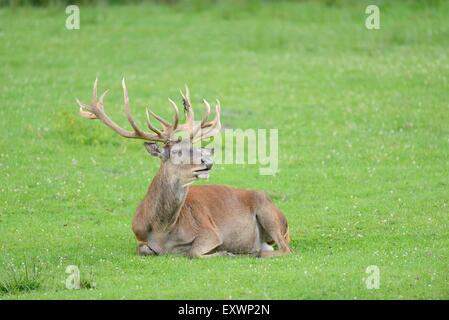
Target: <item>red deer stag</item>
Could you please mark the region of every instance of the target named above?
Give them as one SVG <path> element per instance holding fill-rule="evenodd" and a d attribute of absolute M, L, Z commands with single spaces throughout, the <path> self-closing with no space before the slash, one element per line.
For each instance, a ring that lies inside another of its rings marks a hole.
<path fill-rule="evenodd" d="M 104 109 L 104 98 L 107 91 L 97 99 L 97 79 L 94 83 L 92 104 L 86 105 L 77 100 L 80 107 L 80 115 L 89 119 L 97 119 L 123 137 L 146 140 L 144 145 L 150 154 L 160 159 L 160 168 L 153 179 L 143 200 L 137 208 L 132 224 L 132 229 L 138 241 L 137 251 L 141 255 L 156 255 L 170 253 L 182 254 L 191 257 L 204 257 L 246 254 L 262 257 L 278 256 L 291 253 L 288 244 L 289 240 L 287 220 L 283 214 L 263 192 L 237 189 L 222 185 L 189 186 L 194 180 L 207 178 L 212 167 L 213 149 L 195 147 L 193 143 L 218 135 L 221 129 L 220 116 L 220 105 L 217 99 L 214 120 L 208 121 L 211 105 L 204 99 L 205 111 L 201 121 L 195 122 L 187 86 L 184 94 L 181 90 L 186 116 L 186 122 L 179 125 L 179 110 L 175 102 L 169 99 L 170 103 L 174 110 L 174 121 L 170 123 L 147 109 L 147 124 L 152 133 L 146 132 L 139 128 L 131 115 L 127 88 L 123 79 L 122 84 L 124 95 L 124 110 L 132 131 L 122 128 L 109 118 Z M 155 127 L 150 121 L 150 114 L 161 124 L 162 130 Z M 180 132 L 184 132 L 189 137 L 179 138 Z M 275 251 L 271 245 L 278 245 Z"/>

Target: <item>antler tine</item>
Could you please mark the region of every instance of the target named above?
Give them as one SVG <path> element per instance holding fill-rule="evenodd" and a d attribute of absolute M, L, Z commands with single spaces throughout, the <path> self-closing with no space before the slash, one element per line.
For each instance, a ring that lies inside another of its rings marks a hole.
<path fill-rule="evenodd" d="M 185 89 L 187 98 L 190 100 L 190 94 L 189 89 L 186 83 L 185 85 Z"/>
<path fill-rule="evenodd" d="M 202 138 L 205 139 L 213 136 L 217 134 L 218 134 L 221 129 L 221 105 L 219 100 L 217 98 L 216 103 L 215 112 L 216 114 L 215 119 L 211 122 L 210 127 L 210 128 L 205 134 Z"/>
<path fill-rule="evenodd" d="M 96 104 L 97 102 L 97 88 L 98 78 L 97 76 L 94 82 L 92 96 L 93 104 Z"/>
<path fill-rule="evenodd" d="M 108 90 L 107 90 L 100 96 L 100 100 L 98 102 L 97 97 L 97 88 L 98 78 L 96 78 L 93 85 L 92 94 L 92 101 L 91 105 L 87 105 L 80 102 L 76 97 L 76 100 L 80 108 L 79 112 L 82 117 L 90 119 L 98 119 L 97 115 L 96 114 L 95 109 L 99 109 L 103 110 L 103 104 L 104 96 L 107 94 Z"/>
<path fill-rule="evenodd" d="M 169 98 L 168 99 L 172 106 L 175 112 L 173 124 L 173 130 L 176 130 L 178 126 L 179 122 L 179 110 L 175 102 Z"/>
<path fill-rule="evenodd" d="M 129 99 L 127 89 L 123 78 L 122 85 L 124 90 L 125 110 L 128 120 L 133 127 L 134 131 L 129 131 L 120 127 L 112 120 L 108 116 L 104 111 L 104 99 L 108 91 L 107 89 L 100 97 L 97 101 L 97 87 L 98 79 L 96 79 L 93 86 L 93 100 L 92 104 L 88 105 L 85 104 L 76 99 L 77 102 L 80 107 L 80 116 L 90 119 L 98 119 L 117 133 L 126 138 L 133 138 L 146 140 L 150 141 L 154 141 L 165 142 L 165 138 L 158 135 L 152 135 L 144 132 L 139 129 L 132 118 L 129 107 Z"/>
<path fill-rule="evenodd" d="M 200 131 L 200 134 L 196 136 L 193 138 L 193 142 L 196 142 L 200 140 L 206 139 L 215 135 L 218 134 L 221 129 L 221 124 L 220 120 L 221 114 L 221 106 L 219 100 L 217 100 L 217 103 L 215 108 L 215 112 L 216 114 L 214 120 L 204 125 L 203 125 L 201 129 L 204 129 L 210 127 L 210 129 L 206 131 Z"/>
<path fill-rule="evenodd" d="M 151 111 L 150 112 L 148 108 L 147 107 L 146 112 L 147 124 L 148 128 L 157 134 L 157 135 L 162 137 L 162 133 L 156 128 L 151 124 L 150 118 L 150 114 L 149 114 Z"/>
<path fill-rule="evenodd" d="M 125 113 L 127 117 L 128 121 L 134 130 L 135 134 L 139 136 L 144 139 L 150 140 L 154 140 L 154 136 L 152 136 L 140 130 L 132 117 L 129 105 L 129 100 L 128 91 L 125 83 L 125 79 L 123 77 L 122 84 L 122 85 L 124 93 L 124 103 Z M 150 130 L 157 134 L 157 140 L 166 143 L 168 139 L 168 137 L 166 136 L 160 131 L 157 128 L 153 127 L 149 121 L 147 121 L 147 124 Z"/>
<path fill-rule="evenodd" d="M 102 111 L 104 108 L 104 98 L 107 94 L 109 91 L 109 89 L 108 89 L 103 92 L 103 93 L 100 97 L 99 101 L 97 103 L 97 107 L 101 109 Z"/>
<path fill-rule="evenodd" d="M 128 90 L 125 83 L 125 78 L 122 79 L 122 83 L 124 98 L 124 109 L 129 123 L 134 130 L 136 134 L 144 138 L 146 134 L 142 131 L 140 130 L 132 117 L 129 105 L 129 99 Z"/>
<path fill-rule="evenodd" d="M 184 130 L 188 132 L 191 140 L 193 140 L 194 134 L 196 134 L 197 129 L 194 129 L 194 112 L 190 99 L 190 93 L 187 85 L 185 85 L 185 94 L 184 94 L 181 89 L 180 92 L 182 96 L 184 109 L 187 114 L 186 115 L 186 123 L 182 126 Z"/>
<path fill-rule="evenodd" d="M 203 99 L 203 102 L 205 106 L 205 110 L 200 124 L 194 129 L 192 134 L 191 137 L 192 141 L 194 140 L 198 133 L 199 132 L 208 126 L 206 125 L 210 112 L 210 104 L 206 101 L 208 100 Z"/>
<path fill-rule="evenodd" d="M 159 121 L 164 128 L 170 128 L 172 125 L 167 121 L 163 118 L 156 114 L 150 110 L 147 109 L 152 116 Z"/>
<path fill-rule="evenodd" d="M 208 104 L 207 100 L 203 99 L 203 103 L 205 104 L 205 111 L 203 115 L 203 117 L 201 123 L 201 127 L 203 127 L 206 123 L 210 114 L 210 112 L 211 108 L 209 102 Z"/>
<path fill-rule="evenodd" d="M 194 116 L 194 112 L 190 99 L 190 95 L 189 90 L 187 85 L 185 85 L 185 94 L 180 90 L 183 100 L 183 104 L 184 108 L 187 113 L 186 120 L 187 123 L 191 125 L 192 129 L 193 127 Z"/>
<path fill-rule="evenodd" d="M 82 117 L 90 119 L 97 119 L 97 117 L 93 113 L 89 111 L 84 111 L 86 110 L 84 109 L 89 110 L 89 106 L 88 106 L 84 104 L 78 99 L 76 97 L 76 102 L 78 103 L 79 107 L 79 113 Z"/>
<path fill-rule="evenodd" d="M 180 88 L 180 92 L 182 96 L 184 101 L 183 102 L 188 104 L 189 107 L 191 107 L 190 97 L 190 93 L 187 85 L 185 83 L 185 94 L 183 93 L 181 89 Z M 185 104 L 184 107 L 186 107 Z"/>

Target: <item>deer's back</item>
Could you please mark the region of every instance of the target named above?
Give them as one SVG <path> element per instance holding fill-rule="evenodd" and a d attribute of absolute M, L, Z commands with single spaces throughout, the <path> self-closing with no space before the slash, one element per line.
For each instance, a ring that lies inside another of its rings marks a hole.
<path fill-rule="evenodd" d="M 237 213 L 254 212 L 258 204 L 262 201 L 267 200 L 265 194 L 260 191 L 239 189 L 222 185 L 206 185 L 202 186 L 190 186 L 186 199 L 185 206 L 193 211 L 200 211 L 214 215 L 222 213 L 230 213 L 235 212 Z"/>

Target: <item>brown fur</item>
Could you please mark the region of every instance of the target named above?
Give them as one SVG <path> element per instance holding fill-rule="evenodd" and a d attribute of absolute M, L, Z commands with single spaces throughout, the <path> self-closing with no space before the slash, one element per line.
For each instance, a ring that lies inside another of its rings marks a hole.
<path fill-rule="evenodd" d="M 275 256 L 290 253 L 288 227 L 286 218 L 264 193 L 259 191 L 238 189 L 226 186 L 215 185 L 183 187 L 182 181 L 177 178 L 181 174 L 172 175 L 170 171 L 170 164 L 163 162 L 159 171 L 153 180 L 144 199 L 138 208 L 132 223 L 132 228 L 139 243 L 138 252 L 143 255 L 174 253 L 197 257 L 220 255 L 248 254 L 265 257 Z M 274 251 L 264 251 L 262 243 L 276 244 L 278 249 Z"/>

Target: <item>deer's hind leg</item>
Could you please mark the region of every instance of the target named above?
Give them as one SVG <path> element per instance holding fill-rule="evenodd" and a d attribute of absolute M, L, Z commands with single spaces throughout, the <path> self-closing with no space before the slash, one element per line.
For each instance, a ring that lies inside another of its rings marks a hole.
<path fill-rule="evenodd" d="M 262 245 L 262 249 L 259 253 L 259 257 L 272 257 L 286 255 L 292 252 L 288 245 L 289 240 L 287 220 L 280 210 L 265 196 L 263 200 L 256 210 L 256 214 L 257 220 L 262 229 L 262 240 L 263 240 L 269 243 L 274 241 L 277 246 L 276 250 L 266 250 Z"/>

